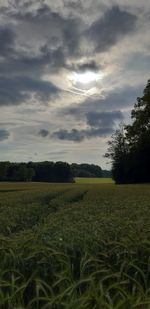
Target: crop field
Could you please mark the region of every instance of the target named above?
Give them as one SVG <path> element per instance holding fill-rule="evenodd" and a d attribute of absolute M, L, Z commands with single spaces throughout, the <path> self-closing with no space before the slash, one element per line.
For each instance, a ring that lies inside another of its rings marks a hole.
<path fill-rule="evenodd" d="M 0 183 L 0 309 L 7 309 L 86 309 L 129 309 L 133 308 L 142 309 L 150 309 L 150 185 L 115 185 L 110 183 L 92 184 L 59 184 L 37 183 Z"/>
<path fill-rule="evenodd" d="M 102 184 L 107 183 L 111 183 L 112 185 L 113 181 L 111 178 L 88 178 L 80 177 L 76 177 L 75 180 L 76 183 L 81 184 L 89 184 L 87 183 L 92 184 L 100 184 L 98 183 Z"/>

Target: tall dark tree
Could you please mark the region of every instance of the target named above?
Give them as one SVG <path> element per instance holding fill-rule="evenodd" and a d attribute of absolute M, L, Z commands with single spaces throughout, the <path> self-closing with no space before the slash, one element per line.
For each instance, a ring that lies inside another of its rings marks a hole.
<path fill-rule="evenodd" d="M 132 123 L 124 127 L 124 135 L 121 130 L 117 132 L 112 138 L 109 144 L 110 146 L 106 155 L 108 157 L 112 159 L 112 172 L 114 180 L 118 183 L 129 183 L 150 182 L 150 79 L 147 84 L 142 97 L 137 97 L 137 102 L 134 106 L 133 110 L 131 111 L 131 115 Z"/>
<path fill-rule="evenodd" d="M 137 144 L 141 138 L 141 137 L 145 136 L 145 133 L 149 133 L 150 127 L 150 81 L 149 79 L 146 87 L 144 90 L 143 96 L 137 98 L 137 102 L 134 106 L 134 108 L 131 112 L 131 117 L 133 121 L 131 125 L 126 126 L 127 134 L 127 138 L 132 148 L 134 144 L 137 145 Z"/>
<path fill-rule="evenodd" d="M 126 181 L 127 168 L 125 163 L 128 155 L 128 148 L 126 143 L 126 139 L 125 132 L 123 125 L 120 128 L 120 130 L 117 130 L 112 136 L 112 140 L 108 142 L 109 147 L 107 152 L 105 155 L 105 157 L 110 158 L 112 162 L 112 173 L 113 177 L 117 184 L 118 183 L 125 183 Z"/>

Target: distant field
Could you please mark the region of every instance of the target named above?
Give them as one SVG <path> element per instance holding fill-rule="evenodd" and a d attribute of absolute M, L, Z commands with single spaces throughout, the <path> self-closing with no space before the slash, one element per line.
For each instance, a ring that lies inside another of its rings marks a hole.
<path fill-rule="evenodd" d="M 150 185 L 116 185 L 109 183 L 98 183 L 94 186 L 93 183 L 69 184 L 29 183 L 0 183 L 0 309 L 88 309 L 150 309 L 150 300 Z"/>
<path fill-rule="evenodd" d="M 103 184 L 108 183 L 113 183 L 115 182 L 111 179 L 113 178 L 87 178 L 77 177 L 76 179 L 75 177 L 75 182 L 79 184 L 100 184 L 98 183 L 102 184 L 103 182 Z"/>

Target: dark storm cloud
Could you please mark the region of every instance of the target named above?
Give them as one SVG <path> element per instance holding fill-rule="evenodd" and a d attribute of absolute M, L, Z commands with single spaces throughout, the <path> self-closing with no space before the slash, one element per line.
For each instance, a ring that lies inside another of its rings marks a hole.
<path fill-rule="evenodd" d="M 41 129 L 38 134 L 42 137 L 44 137 L 44 138 L 48 136 L 49 135 L 49 131 L 45 129 Z"/>
<path fill-rule="evenodd" d="M 59 92 L 59 89 L 51 83 L 46 81 L 38 80 L 26 77 L 6 78 L 0 77 L 0 106 L 13 105 L 20 104 L 30 99 L 33 94 L 37 100 L 38 99 L 39 99 L 43 101 L 47 101 L 57 96 Z"/>
<path fill-rule="evenodd" d="M 85 34 L 87 38 L 88 39 L 92 42 L 94 43 L 96 52 L 102 52 L 110 48 L 126 35 L 134 29 L 136 24 L 137 18 L 136 16 L 128 12 L 122 10 L 117 6 L 115 6 L 107 10 L 103 17 L 102 17 L 94 22 L 86 32 Z"/>
<path fill-rule="evenodd" d="M 8 27 L 0 26 L 0 56 L 5 56 L 5 58 L 8 54 L 12 53 L 15 40 L 15 35 L 13 31 L 9 28 Z"/>
<path fill-rule="evenodd" d="M 9 138 L 10 133 L 6 130 L 4 129 L 0 129 L 0 142 L 5 140 Z"/>
<path fill-rule="evenodd" d="M 52 137 L 57 138 L 61 140 L 66 140 L 70 141 L 79 142 L 83 141 L 84 139 L 88 139 L 98 137 L 103 137 L 108 135 L 112 133 L 113 131 L 113 129 L 108 127 L 109 128 L 91 128 L 86 130 L 82 130 L 72 129 L 71 131 L 65 130 L 61 130 L 57 131 L 52 134 Z"/>

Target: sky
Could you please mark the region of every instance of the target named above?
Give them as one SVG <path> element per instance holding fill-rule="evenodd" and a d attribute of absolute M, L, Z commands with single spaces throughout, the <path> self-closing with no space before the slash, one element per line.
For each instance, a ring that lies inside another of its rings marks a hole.
<path fill-rule="evenodd" d="M 108 147 L 108 142 L 120 123 L 129 123 L 131 110 L 136 102 L 137 96 L 142 96 L 143 90 L 150 76 L 150 2 L 146 0 L 54 0 L 21 0 L 0 0 L 0 161 L 20 162 L 37 161 L 59 161 L 97 164 L 104 168 L 110 168 L 110 164 L 104 155 Z"/>

